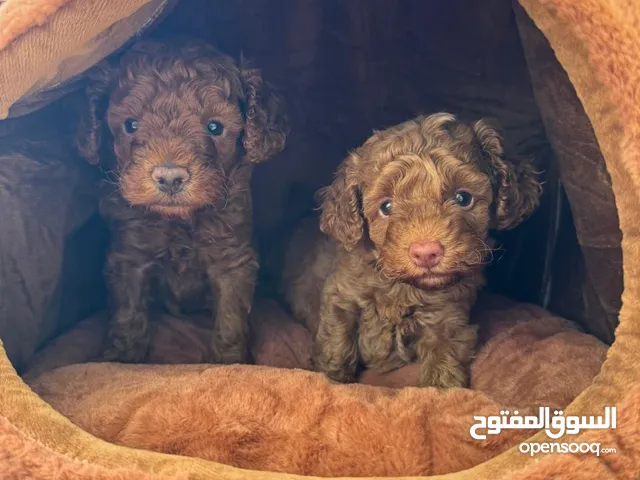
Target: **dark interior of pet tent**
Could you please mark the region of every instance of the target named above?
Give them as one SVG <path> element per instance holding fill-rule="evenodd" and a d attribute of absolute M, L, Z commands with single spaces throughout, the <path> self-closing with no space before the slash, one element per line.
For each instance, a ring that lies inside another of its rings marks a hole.
<path fill-rule="evenodd" d="M 588 56 L 577 41 L 556 33 L 547 37 L 534 18 L 552 33 L 561 29 L 556 10 L 503 0 L 485 2 L 398 0 L 245 0 L 230 2 L 210 0 L 85 2 L 56 2 L 0 50 L 2 65 L 13 66 L 0 75 L 5 120 L 0 121 L 0 336 L 8 359 L 0 377 L 0 413 L 26 435 L 65 457 L 84 459 L 109 478 L 116 467 L 163 478 L 231 478 L 271 478 L 269 472 L 324 476 L 423 476 L 458 472 L 486 462 L 485 473 L 458 478 L 498 478 L 528 459 L 503 453 L 537 432 L 510 430 L 484 442 L 467 435 L 475 414 L 491 415 L 508 406 L 534 413 L 540 405 L 564 409 L 594 381 L 615 338 L 623 292 L 623 239 L 612 178 L 584 99 L 604 105 L 581 94 L 556 54 Z M 158 333 L 170 350 L 155 366 L 92 363 L 105 332 L 107 298 L 102 271 L 111 236 L 98 211 L 97 185 L 105 173 L 82 159 L 75 147 L 78 120 L 86 104 L 87 71 L 106 56 L 119 56 L 142 37 L 169 41 L 179 35 L 193 35 L 235 58 L 247 57 L 286 98 L 291 130 L 284 152 L 256 167 L 253 174 L 254 236 L 261 258 L 268 258 L 286 232 L 316 207 L 313 192 L 331 183 L 335 171 L 350 150 L 362 144 L 372 133 L 424 113 L 449 112 L 468 122 L 491 116 L 502 125 L 509 151 L 532 160 L 544 183 L 540 206 L 530 218 L 513 230 L 496 233 L 497 248 L 486 271 L 488 283 L 474 314 L 481 325 L 481 341 L 472 369 L 471 389 L 440 393 L 432 389 L 394 389 L 396 380 L 375 379 L 368 385 L 335 385 L 304 368 L 306 338 L 273 290 L 271 272 L 261 271 L 259 293 L 268 298 L 263 327 L 262 366 L 210 366 L 192 356 L 206 330 L 172 320 Z M 9 1 L 0 16 L 11 14 Z"/>

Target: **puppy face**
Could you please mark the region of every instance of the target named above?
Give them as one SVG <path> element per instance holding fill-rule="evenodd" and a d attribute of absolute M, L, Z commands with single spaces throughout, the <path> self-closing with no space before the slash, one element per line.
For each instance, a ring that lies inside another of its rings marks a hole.
<path fill-rule="evenodd" d="M 410 283 L 425 289 L 447 286 L 480 270 L 485 263 L 491 250 L 488 235 L 490 228 L 512 228 L 536 207 L 539 197 L 539 186 L 528 165 L 518 172 L 503 158 L 502 141 L 497 132 L 482 121 L 470 126 L 461 123 L 446 113 L 416 119 L 375 134 L 344 162 L 333 185 L 322 192 L 322 207 L 321 228 L 351 250 L 360 241 L 370 241 L 380 272 L 387 277 Z"/>
<path fill-rule="evenodd" d="M 443 149 L 425 154 L 408 153 L 400 155 L 383 167 L 380 173 L 363 191 L 363 211 L 369 227 L 369 236 L 376 248 L 382 273 L 386 276 L 411 282 L 421 287 L 433 287 L 453 282 L 458 277 L 471 274 L 483 264 L 488 247 L 486 243 L 490 220 L 490 208 L 493 198 L 490 180 L 476 165 L 459 160 L 452 152 Z"/>
<path fill-rule="evenodd" d="M 117 168 L 122 195 L 133 205 L 143 205 L 160 212 L 170 214 L 214 204 L 223 198 L 225 173 L 234 165 L 237 154 L 238 141 L 243 129 L 243 120 L 239 105 L 238 91 L 229 79 L 211 72 L 180 70 L 170 66 L 158 71 L 152 79 L 139 72 L 132 72 L 131 79 L 121 83 L 111 96 L 107 113 L 108 125 L 114 140 L 113 148 L 117 159 Z"/>
<path fill-rule="evenodd" d="M 81 124 L 80 151 L 93 163 L 100 162 L 99 141 L 103 136 L 110 138 L 114 159 L 109 167 L 113 172 L 122 195 L 129 203 L 169 216 L 186 216 L 199 208 L 215 205 L 225 197 L 227 180 L 240 161 L 259 162 L 282 150 L 287 129 L 279 99 L 268 90 L 256 70 L 240 68 L 233 60 L 198 42 L 167 44 L 143 41 L 123 56 L 116 67 L 103 68 L 101 73 L 106 79 L 96 82 L 98 93 L 90 92 L 90 106 L 94 96 L 106 99 L 106 136 L 100 132 L 98 108 L 92 109 Z"/>

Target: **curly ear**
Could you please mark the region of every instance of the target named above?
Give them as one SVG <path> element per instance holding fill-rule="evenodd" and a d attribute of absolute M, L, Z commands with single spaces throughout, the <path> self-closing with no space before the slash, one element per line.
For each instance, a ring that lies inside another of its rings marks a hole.
<path fill-rule="evenodd" d="M 320 228 L 322 232 L 332 237 L 344 246 L 348 251 L 352 250 L 364 234 L 364 222 L 360 211 L 358 185 L 356 174 L 357 165 L 360 159 L 354 151 L 339 167 L 333 184 L 318 191 L 318 198 L 320 202 L 321 213 L 320 220 Z"/>
<path fill-rule="evenodd" d="M 494 211 L 493 228 L 499 230 L 507 230 L 515 227 L 531 214 L 539 204 L 541 189 L 541 185 L 531 163 L 523 162 L 515 166 L 505 158 L 503 138 L 497 127 L 492 125 L 489 120 L 484 119 L 475 123 L 473 130 L 479 142 L 484 156 L 489 164 L 489 169 L 494 187 Z"/>
<path fill-rule="evenodd" d="M 264 81 L 259 70 L 251 68 L 241 68 L 241 77 L 245 99 L 244 107 L 245 117 L 245 129 L 243 139 L 243 144 L 247 154 L 247 158 L 253 163 L 258 163 L 266 160 L 284 149 L 287 135 L 289 134 L 289 124 L 285 113 L 284 100 L 268 83 Z"/>
<path fill-rule="evenodd" d="M 108 96 L 111 73 L 111 68 L 106 61 L 95 67 L 87 73 L 87 78 L 88 84 L 85 91 L 87 99 L 87 104 L 78 124 L 78 129 L 76 137 L 76 145 L 82 157 L 86 159 L 90 164 L 97 165 L 100 160 L 100 147 L 103 131 L 103 121 L 108 104 Z"/>

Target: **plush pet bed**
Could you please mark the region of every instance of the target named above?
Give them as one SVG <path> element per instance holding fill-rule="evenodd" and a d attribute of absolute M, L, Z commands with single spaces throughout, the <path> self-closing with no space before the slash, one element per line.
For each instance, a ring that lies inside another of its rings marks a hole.
<path fill-rule="evenodd" d="M 491 415 L 503 409 L 516 408 L 523 414 L 537 414 L 539 405 L 561 410 L 593 381 L 604 361 L 608 347 L 594 337 L 580 332 L 569 322 L 536 307 L 490 296 L 480 300 L 473 319 L 481 325 L 482 346 L 472 367 L 471 388 L 478 392 L 461 389 L 446 391 L 412 388 L 397 390 L 384 388 L 333 386 L 322 376 L 300 370 L 184 365 L 201 362 L 206 351 L 206 331 L 187 321 L 165 317 L 159 326 L 150 361 L 175 365 L 122 365 L 106 363 L 77 363 L 97 358 L 105 329 L 104 317 L 88 319 L 44 349 L 24 376 L 31 388 L 60 413 L 85 430 L 109 442 L 142 449 L 203 458 L 243 468 L 322 476 L 387 476 L 441 474 L 465 469 L 484 461 L 527 438 L 533 432 L 514 429 L 480 442 L 468 436 L 474 415 Z M 257 303 L 253 318 L 254 335 L 253 350 L 258 364 L 283 368 L 309 368 L 310 335 L 271 300 Z M 417 384 L 417 368 L 411 366 L 389 373 L 364 372 L 360 383 L 399 388 Z"/>
<path fill-rule="evenodd" d="M 0 118 L 0 210 L 0 475 L 3 479 L 104 478 L 270 479 L 306 475 L 378 476 L 409 475 L 460 479 L 635 478 L 640 468 L 640 372 L 636 366 L 640 348 L 640 251 L 637 225 L 640 183 L 640 7 L 630 0 L 492 0 L 470 10 L 452 2 L 368 2 L 281 1 L 277 9 L 267 0 L 224 2 L 141 0 L 35 0 L 28 2 L 0 1 Z M 412 367 L 386 375 L 366 371 L 358 385 L 335 385 L 307 370 L 309 336 L 273 303 L 261 303 L 254 313 L 256 366 L 199 365 L 200 327 L 165 318 L 154 348 L 154 361 L 171 365 L 123 365 L 92 362 L 103 334 L 99 293 L 100 243 L 106 243 L 94 215 L 93 172 L 63 146 L 73 142 L 72 120 L 63 122 L 86 69 L 153 27 L 159 36 L 181 28 L 208 38 L 235 55 L 246 48 L 290 96 L 295 129 L 286 154 L 256 174 L 256 235 L 268 241 L 299 205 L 282 206 L 286 185 L 296 181 L 311 189 L 326 182 L 349 146 L 369 135 L 372 126 L 407 119 L 415 109 L 460 111 L 469 116 L 495 114 L 506 123 L 508 134 L 523 153 L 534 152 L 547 176 L 546 201 L 537 217 L 504 241 L 511 246 L 490 276 L 498 290 L 514 297 L 533 300 L 582 325 L 587 335 L 571 323 L 538 307 L 486 296 L 473 317 L 482 325 L 483 340 L 472 370 L 472 389 L 444 391 L 403 387 L 416 381 Z M 478 442 L 468 436 L 474 415 L 496 414 L 505 407 L 531 413 L 540 405 L 564 409 L 565 415 L 601 415 L 605 406 L 617 407 L 617 429 L 585 431 L 554 440 L 542 432 L 511 430 Z M 571 454 L 525 455 L 515 446 L 521 442 L 596 442 L 617 452 L 605 455 Z M 55 149 L 36 140 L 18 153 L 10 149 L 16 140 L 39 135 L 52 126 L 59 140 Z M 560 234 L 538 236 L 543 224 Z M 551 245 L 555 255 L 540 254 L 540 247 Z M 429 39 L 418 55 L 409 53 Z M 449 36 L 451 22 L 461 28 Z"/>

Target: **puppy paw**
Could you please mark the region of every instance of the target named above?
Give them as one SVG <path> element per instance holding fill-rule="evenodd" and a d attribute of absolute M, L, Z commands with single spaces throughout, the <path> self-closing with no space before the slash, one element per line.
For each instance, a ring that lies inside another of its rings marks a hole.
<path fill-rule="evenodd" d="M 464 369 L 460 367 L 454 367 L 450 365 L 441 365 L 427 371 L 422 371 L 419 378 L 418 387 L 434 387 L 443 389 L 454 388 L 463 388 L 467 386 L 468 382 L 468 377 Z"/>
<path fill-rule="evenodd" d="M 238 345 L 226 346 L 222 348 L 215 344 L 210 347 L 204 359 L 205 363 L 220 364 L 245 364 L 250 363 L 250 357 L 246 345 Z"/>
<path fill-rule="evenodd" d="M 334 371 L 324 372 L 325 375 L 331 380 L 335 382 L 342 383 L 356 383 L 356 378 L 355 374 L 351 374 L 351 373 L 343 370 Z"/>
<path fill-rule="evenodd" d="M 127 339 L 124 341 L 116 339 L 109 339 L 102 352 L 101 359 L 108 362 L 135 363 L 143 363 L 147 357 L 149 346 L 149 340 L 145 338 L 138 339 Z"/>
<path fill-rule="evenodd" d="M 469 366 L 474 355 L 477 336 L 477 325 L 462 325 L 463 327 L 447 332 L 446 336 L 440 332 L 426 330 L 418 343 L 417 351 L 420 364 L 419 386 L 424 387 L 453 388 L 468 387 L 469 377 Z"/>
<path fill-rule="evenodd" d="M 356 373 L 357 369 L 357 355 L 343 355 L 341 350 L 332 350 L 333 344 L 324 344 L 325 349 L 321 343 L 314 344 L 314 353 L 312 357 L 312 369 L 323 374 L 331 380 L 340 383 L 355 383 L 357 379 Z"/>
<path fill-rule="evenodd" d="M 338 368 L 330 368 L 326 365 L 324 365 L 316 358 L 312 360 L 312 366 L 315 371 L 322 373 L 331 380 L 335 382 L 342 383 L 356 383 L 356 377 L 355 368 L 353 371 L 348 368 L 342 368 L 342 366 Z"/>
<path fill-rule="evenodd" d="M 122 350 L 117 347 L 110 346 L 104 349 L 101 356 L 103 361 L 109 362 L 132 363 L 143 363 L 147 357 L 147 350 L 140 348 L 133 350 Z"/>

